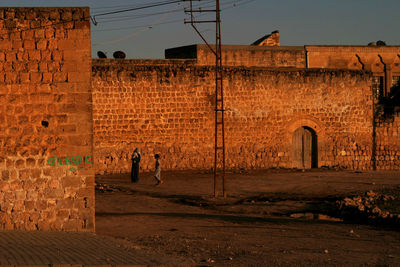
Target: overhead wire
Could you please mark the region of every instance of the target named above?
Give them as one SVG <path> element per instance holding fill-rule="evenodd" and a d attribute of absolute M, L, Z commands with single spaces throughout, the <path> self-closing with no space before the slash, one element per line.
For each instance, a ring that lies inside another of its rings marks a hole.
<path fill-rule="evenodd" d="M 127 27 L 117 28 L 111 28 L 95 30 L 92 30 L 92 32 L 96 32 L 111 31 L 116 31 L 132 29 L 139 28 L 149 27 L 150 25 L 151 24 L 148 24 L 144 25 L 140 25 Z M 154 26 L 168 24 L 176 23 L 178 22 L 182 22 L 182 19 L 175 19 L 177 20 L 173 20 L 162 22 L 163 23 L 158 23 L 152 26 Z"/>
<path fill-rule="evenodd" d="M 92 17 L 106 16 L 107 15 L 118 14 L 133 11 L 139 10 L 156 7 L 182 2 L 182 0 L 175 0 L 173 1 L 168 1 L 160 2 L 143 6 L 132 8 L 120 10 L 107 12 L 93 15 Z"/>
<path fill-rule="evenodd" d="M 111 9 L 128 8 L 132 8 L 140 6 L 137 4 L 124 4 L 126 5 L 122 5 L 106 6 L 100 6 L 91 8 L 91 10 L 107 10 Z M 158 3 L 156 2 L 152 3 L 150 4 L 153 4 Z"/>
<path fill-rule="evenodd" d="M 121 16 L 108 18 L 99 20 L 98 22 L 105 23 L 116 22 L 130 20 L 138 19 L 156 15 L 161 15 L 166 13 L 170 13 L 170 11 L 160 11 L 162 12 L 149 13 L 134 15 L 133 16 L 131 15 Z M 207 0 L 206 3 L 210 3 L 215 1 L 214 0 Z M 181 11 L 179 10 L 174 10 L 174 13 L 179 12 Z"/>
<path fill-rule="evenodd" d="M 119 16 L 118 18 L 114 18 L 104 19 L 97 21 L 100 23 L 106 23 L 124 21 L 129 20 L 133 20 L 137 19 L 146 18 L 159 15 L 163 15 L 167 13 L 171 13 L 168 11 L 163 11 L 161 12 L 151 13 L 141 14 L 133 16 Z M 173 13 L 180 12 L 180 10 L 174 10 Z"/>
<path fill-rule="evenodd" d="M 135 6 L 135 7 L 112 11 L 95 14 L 91 16 L 85 17 L 85 19 L 90 18 L 95 25 L 97 24 L 95 18 L 98 17 L 106 16 L 128 12 L 158 7 L 185 2 L 184 0 L 175 0 L 171 1 L 162 1 L 154 2 L 150 4 L 139 6 Z M 13 31 L 8 31 L 10 32 L 0 34 L 0 36 L 11 36 L 11 34 L 40 29 L 63 24 L 75 21 L 72 19 L 70 20 L 65 20 L 45 25 L 41 25 L 36 27 L 30 27 Z M 157 20 L 154 24 L 148 25 L 146 29 L 149 29 L 156 25 L 160 25 L 163 23 L 157 23 Z M 230 2 L 239 2 L 243 0 L 234 0 Z M 211 0 L 207 1 L 207 0 L 202 1 L 208 3 L 212 2 Z M 169 14 L 172 12 L 170 11 L 163 13 L 165 14 Z M 251 2 L 256 0 L 248 0 Z M 196 17 L 202 16 L 201 14 Z M 159 14 L 163 14 L 160 11 Z M 198 7 L 201 5 L 197 6 Z"/>
<path fill-rule="evenodd" d="M 182 0 L 176 0 L 172 1 L 154 2 L 151 4 L 145 5 L 127 9 L 108 12 L 101 13 L 86 17 L 83 19 L 91 19 L 96 25 L 95 17 L 93 16 L 104 16 L 113 14 L 117 14 L 127 12 L 155 7 L 163 6 L 180 2 L 182 2 Z M 64 20 L 44 25 L 37 26 L 35 27 L 31 27 L 31 26 L 24 29 L 21 29 L 13 31 L 9 31 L 5 33 L 0 34 L 0 36 L 9 36 L 12 34 L 28 31 L 46 28 L 54 26 L 63 24 L 75 21 L 72 19 L 68 20 Z"/>
<path fill-rule="evenodd" d="M 165 12 L 150 13 L 146 14 L 142 14 L 135 16 L 126 16 L 120 17 L 120 19 L 111 18 L 110 20 L 105 21 L 101 20 L 101 24 L 105 23 L 109 23 L 123 21 L 128 21 L 135 20 L 152 16 L 169 13 L 172 11 L 163 11 Z M 232 0 L 228 3 L 222 3 L 221 12 L 232 8 L 235 8 L 236 6 L 246 4 L 255 1 L 255 0 Z M 113 28 L 105 29 L 93 30 L 93 32 L 108 31 L 122 30 L 134 28 L 150 26 L 148 25 L 142 25 L 144 26 L 133 27 Z M 213 0 L 209 0 L 207 1 L 203 1 L 207 4 L 208 4 L 215 1 Z M 213 6 L 214 5 L 205 5 L 207 6 L 202 6 L 202 8 L 209 8 Z M 200 14 L 195 16 L 197 17 L 196 18 L 204 16 L 205 15 Z M 180 10 L 174 10 L 173 13 L 180 12 Z M 176 22 L 182 21 L 180 20 L 176 20 Z M 244 4 L 240 2 L 245 1 Z M 196 6 L 194 7 L 200 7 L 200 5 Z M 162 23 L 158 24 L 156 25 L 161 25 Z M 164 23 L 166 24 L 170 23 L 169 21 L 168 23 Z"/>
<path fill-rule="evenodd" d="M 172 11 L 169 13 L 167 13 L 161 18 L 156 21 L 151 25 L 147 27 L 142 29 L 142 30 L 129 34 L 120 38 L 116 40 L 105 42 L 97 44 L 92 45 L 95 46 L 102 45 L 106 45 L 120 42 L 121 41 L 131 38 L 145 31 L 150 29 L 155 25 L 166 19 L 174 10 L 170 10 Z M 179 7 L 178 5 L 177 9 Z"/>
<path fill-rule="evenodd" d="M 182 20 L 176 20 L 168 22 L 163 22 L 165 23 L 161 22 L 172 13 L 178 11 L 177 9 L 179 8 L 179 3 L 178 5 L 175 9 L 163 12 L 153 13 L 154 15 L 157 14 L 167 14 L 164 17 L 149 25 L 145 25 L 141 27 L 140 26 L 134 27 L 126 27 L 126 29 L 142 28 L 141 30 L 131 33 L 119 38 L 119 39 L 108 41 L 100 43 L 94 43 L 93 46 L 107 45 L 110 44 L 116 43 L 132 38 L 146 31 L 151 29 L 155 26 L 164 24 L 173 23 L 181 21 Z M 230 5 L 235 2 L 238 3 L 245 1 L 245 4 L 256 0 L 232 0 L 234 1 L 230 1 L 229 5 Z M 220 11 L 236 7 L 238 5 L 234 5 L 230 7 L 225 8 L 223 7 L 228 5 L 228 3 L 223 3 Z M 100 31 L 121 30 L 119 29 L 108 29 L 106 30 L 98 30 Z M 212 6 L 210 5 L 206 6 L 201 6 L 204 8 L 209 8 Z M 204 2 L 208 3 L 207 4 L 215 1 L 209 0 Z M 206 29 L 202 32 L 210 31 L 210 29 Z M 197 18 L 202 16 L 202 14 L 199 15 L 195 17 L 197 17 Z M 197 9 L 200 6 L 196 6 Z"/>

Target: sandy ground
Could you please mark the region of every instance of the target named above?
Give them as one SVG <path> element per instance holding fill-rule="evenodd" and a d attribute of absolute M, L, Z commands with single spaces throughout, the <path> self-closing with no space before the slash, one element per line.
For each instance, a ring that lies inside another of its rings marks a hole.
<path fill-rule="evenodd" d="M 358 195 L 370 190 L 376 191 L 400 186 L 400 172 L 367 172 L 316 170 L 306 172 L 285 170 L 262 170 L 240 173 L 226 173 L 226 198 L 214 198 L 213 174 L 195 171 L 177 172 L 163 172 L 165 182 L 159 186 L 154 186 L 155 182 L 150 173 L 142 173 L 138 184 L 131 184 L 129 174 L 105 175 L 96 177 L 97 184 L 105 184 L 105 190 L 96 190 L 96 234 L 124 239 L 131 248 L 147 254 L 155 265 L 178 266 L 400 266 L 400 230 L 395 226 L 380 226 L 343 222 L 336 218 L 326 217 L 335 201 L 346 196 Z"/>

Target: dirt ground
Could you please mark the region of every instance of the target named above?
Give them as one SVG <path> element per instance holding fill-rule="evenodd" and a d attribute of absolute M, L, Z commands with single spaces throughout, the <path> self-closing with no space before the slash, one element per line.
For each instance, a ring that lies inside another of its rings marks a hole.
<path fill-rule="evenodd" d="M 303 171 L 283 170 L 261 170 L 248 172 L 226 173 L 226 198 L 213 198 L 213 174 L 195 171 L 163 172 L 164 183 L 157 187 L 151 173 L 142 173 L 138 184 L 131 184 L 129 174 L 105 175 L 96 177 L 96 234 L 125 239 L 127 246 L 146 254 L 151 258 L 154 265 L 173 266 L 400 266 L 400 226 L 381 226 L 354 223 L 331 217 L 331 207 L 338 199 L 363 193 L 370 190 L 376 191 L 393 188 L 400 186 L 400 172 L 366 172 L 321 170 Z"/>

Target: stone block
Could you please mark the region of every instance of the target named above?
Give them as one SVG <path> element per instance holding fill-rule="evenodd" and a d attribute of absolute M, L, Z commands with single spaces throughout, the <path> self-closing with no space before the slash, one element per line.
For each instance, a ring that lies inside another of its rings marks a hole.
<path fill-rule="evenodd" d="M 60 209 L 62 210 L 58 210 L 57 212 L 57 216 L 60 220 L 61 219 L 63 218 L 68 219 L 69 213 L 70 215 L 70 210 L 68 209 Z"/>
<path fill-rule="evenodd" d="M 81 229 L 81 224 L 79 220 L 75 219 L 71 219 L 67 221 L 66 221 L 63 226 L 63 230 L 68 231 L 76 231 L 80 229 Z"/>
<path fill-rule="evenodd" d="M 44 75 L 40 72 L 30 72 L 30 82 L 33 83 L 40 83 L 42 80 L 42 75 Z"/>
<path fill-rule="evenodd" d="M 8 40 L 2 40 L 2 42 L 0 42 L 0 50 L 5 51 L 9 51 L 13 49 L 13 45 L 12 41 Z"/>
<path fill-rule="evenodd" d="M 48 40 L 54 39 L 55 35 L 55 33 L 54 29 L 50 28 L 45 28 L 45 38 Z"/>
<path fill-rule="evenodd" d="M 48 183 L 49 188 L 54 189 L 61 187 L 60 186 L 60 181 L 55 179 L 53 179 L 49 181 L 49 185 Z"/>
<path fill-rule="evenodd" d="M 82 70 L 82 63 L 78 62 L 80 61 L 73 60 L 75 61 L 70 61 L 64 62 L 61 68 L 61 71 L 66 72 L 77 72 Z"/>
<path fill-rule="evenodd" d="M 48 66 L 47 62 L 41 62 L 37 65 L 39 65 L 39 72 L 47 72 L 48 70 Z M 43 55 L 43 54 L 44 53 L 40 54 Z"/>
<path fill-rule="evenodd" d="M 79 176 L 66 176 L 62 181 L 62 187 L 65 188 L 71 187 L 76 188 L 78 188 L 82 186 L 83 182 L 82 183 L 82 178 Z"/>
<path fill-rule="evenodd" d="M 2 175 L 4 171 L 1 172 L 2 178 L 1 176 L 2 180 L 1 182 L 0 180 L 0 191 L 4 192 L 9 190 L 10 188 L 9 182 L 7 181 L 3 181 L 9 179 L 4 176 L 3 178 L 3 175 Z"/>
<path fill-rule="evenodd" d="M 73 209 L 74 205 L 74 204 L 76 201 L 76 200 L 70 197 L 65 198 L 60 200 L 57 200 L 57 209 L 64 209 L 69 210 Z"/>
<path fill-rule="evenodd" d="M 41 59 L 41 52 L 38 50 L 28 50 L 28 56 L 30 61 L 40 61 Z"/>
<path fill-rule="evenodd" d="M 52 51 L 52 59 L 55 61 L 62 61 L 63 59 L 63 52 L 61 51 L 56 50 Z"/>
<path fill-rule="evenodd" d="M 15 194 L 15 199 L 18 201 L 24 200 L 23 201 L 26 199 L 26 192 L 21 190 L 22 191 L 16 191 Z M 20 204 L 23 204 L 21 205 L 25 204 L 23 202 L 21 203 L 20 201 Z"/>
<path fill-rule="evenodd" d="M 20 71 L 19 75 L 21 84 L 22 83 L 30 83 L 30 73 L 24 72 L 21 73 Z"/>
<path fill-rule="evenodd" d="M 53 74 L 53 81 L 56 82 L 66 82 L 68 81 L 67 74 L 66 72 L 57 72 Z"/>
<path fill-rule="evenodd" d="M 40 46 L 42 45 L 42 41 L 47 42 L 47 40 L 43 40 L 45 37 L 45 29 L 41 28 L 37 29 L 35 29 L 34 32 L 35 39 L 43 39 L 38 41 L 37 40 L 36 47 L 38 49 L 47 49 Z M 38 44 L 41 43 L 40 45 Z"/>
<path fill-rule="evenodd" d="M 46 188 L 44 191 L 44 197 L 47 199 L 58 199 L 63 198 L 64 194 L 64 190 L 60 188 Z"/>
<path fill-rule="evenodd" d="M 50 93 L 34 93 L 30 95 L 30 101 L 33 103 L 51 103 L 53 99 L 53 95 Z M 40 110 L 45 110 L 45 105 L 44 107 L 39 109 Z"/>
<path fill-rule="evenodd" d="M 9 61 L 8 61 L 4 63 L 3 66 L 3 70 L 6 72 L 10 72 L 14 71 L 13 67 L 13 63 L 15 62 Z M 17 73 L 16 74 L 17 76 Z"/>
<path fill-rule="evenodd" d="M 84 28 L 83 29 L 79 29 L 75 28 L 77 29 L 71 30 L 68 33 L 69 40 L 70 39 L 80 40 L 87 39 L 90 43 L 90 39 L 88 39 L 89 33 L 89 31 Z M 80 45 L 80 42 L 79 43 Z"/>
<path fill-rule="evenodd" d="M 26 167 L 25 162 L 25 160 L 21 159 L 17 160 L 15 163 L 15 167 L 18 169 L 22 169 Z"/>
<path fill-rule="evenodd" d="M 36 41 L 25 39 L 23 41 L 23 48 L 26 50 L 34 50 L 36 49 L 35 42 Z"/>
<path fill-rule="evenodd" d="M 88 81 L 88 77 L 90 77 L 90 73 L 88 72 L 68 72 L 68 82 L 75 82 L 79 83 L 82 82 L 86 82 Z"/>
<path fill-rule="evenodd" d="M 40 28 L 41 26 L 40 24 L 41 22 L 37 20 L 31 20 L 29 24 L 31 26 L 29 27 L 33 29 Z M 32 30 L 33 34 L 34 37 L 35 31 L 36 30 Z"/>
<path fill-rule="evenodd" d="M 45 83 L 45 73 L 43 73 L 43 76 L 42 83 L 38 84 L 34 87 L 36 87 L 36 92 L 41 93 L 52 93 L 52 90 L 51 85 Z M 51 79 L 51 77 L 46 77 L 46 79 Z"/>
<path fill-rule="evenodd" d="M 76 133 L 76 125 L 74 124 L 65 124 L 67 125 L 62 125 L 57 128 L 59 129 L 57 129 L 60 134 L 72 134 Z"/>
<path fill-rule="evenodd" d="M 83 198 L 83 197 L 87 197 L 93 195 L 94 191 L 94 188 L 86 187 L 88 188 L 80 188 L 78 192 L 77 196 Z"/>
<path fill-rule="evenodd" d="M 17 83 L 18 75 L 17 73 L 13 72 L 6 72 L 5 75 L 5 83 L 9 84 L 16 83 Z"/>
<path fill-rule="evenodd" d="M 61 14 L 61 20 L 66 21 L 71 21 L 72 19 L 72 11 L 68 10 L 64 10 Z"/>
<path fill-rule="evenodd" d="M 21 34 L 22 39 L 25 40 L 34 40 L 34 32 L 32 31 L 22 31 Z"/>
<path fill-rule="evenodd" d="M 27 69 L 31 72 L 38 72 L 39 70 L 39 64 L 37 62 L 29 61 L 27 63 Z"/>
<path fill-rule="evenodd" d="M 50 223 L 46 220 L 48 219 L 42 219 L 38 221 L 38 230 L 45 231 L 47 231 L 51 229 L 50 227 Z"/>
<path fill-rule="evenodd" d="M 76 48 L 77 47 L 81 45 L 77 45 L 76 41 L 72 39 L 62 39 L 57 41 L 57 46 L 59 50 L 75 50 Z"/>
<path fill-rule="evenodd" d="M 73 61 L 77 59 L 78 58 L 85 58 L 90 57 L 90 50 L 74 49 L 76 50 L 64 50 L 63 53 L 63 59 L 66 61 Z"/>

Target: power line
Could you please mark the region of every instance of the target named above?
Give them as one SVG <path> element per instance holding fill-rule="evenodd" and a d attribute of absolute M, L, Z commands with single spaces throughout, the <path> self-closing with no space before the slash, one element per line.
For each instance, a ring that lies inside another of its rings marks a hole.
<path fill-rule="evenodd" d="M 177 3 L 186 2 L 183 0 L 173 0 L 175 1 L 170 1 L 154 2 L 150 4 L 141 6 L 137 6 L 133 8 L 124 9 L 120 10 L 102 13 L 101 13 L 86 17 L 83 19 L 92 19 L 92 21 L 96 25 L 97 23 L 94 17 L 98 17 L 111 15 L 140 10 L 157 7 L 164 6 Z M 29 28 L 12 31 L 10 31 L 6 33 L 0 34 L 0 36 L 10 36 L 11 34 L 20 33 L 26 31 L 36 30 L 39 29 L 46 28 L 71 22 L 76 21 L 72 19 L 73 20 L 66 20 L 53 23 L 47 25 L 43 25 L 35 27 L 29 27 Z M 164 12 L 160 12 L 157 14 L 167 14 L 171 13 L 171 11 L 168 11 Z M 207 4 L 213 2 L 212 0 L 207 1 L 203 0 L 203 4 L 204 2 Z M 246 4 L 247 2 L 251 2 L 256 0 L 247 0 Z M 246 1 L 246 0 L 237 0 L 237 1 L 237 2 Z M 159 23 L 157 24 L 153 24 L 156 25 L 160 25 L 164 23 Z M 235 2 L 236 0 L 233 0 L 229 2 Z M 152 25 L 148 25 L 147 27 L 151 26 Z M 199 15 L 199 17 L 201 16 L 203 15 Z M 168 22 L 166 23 L 170 23 L 172 22 Z"/>
<path fill-rule="evenodd" d="M 107 23 L 123 21 L 138 19 L 144 18 L 156 15 L 162 15 L 168 13 L 170 13 L 170 11 L 159 11 L 161 12 L 143 14 L 133 15 L 120 16 L 103 19 L 102 19 L 97 22 L 102 23 Z M 214 1 L 215 0 L 209 0 L 205 2 L 208 3 L 210 3 Z M 175 10 L 174 8 L 174 13 L 176 12 L 180 12 L 180 10 Z"/>
<path fill-rule="evenodd" d="M 122 10 L 114 11 L 103 13 L 93 15 L 92 17 L 106 16 L 107 15 L 118 14 L 133 11 L 145 9 L 149 8 L 156 7 L 178 3 L 182 2 L 182 0 L 177 0 L 173 1 L 161 2 L 149 5 L 138 7 L 127 9 Z"/>
<path fill-rule="evenodd" d="M 119 22 L 119 21 L 132 20 L 137 19 L 146 18 L 159 15 L 163 15 L 171 12 L 167 11 L 161 11 L 163 12 L 152 13 L 142 14 L 134 16 L 121 16 L 117 18 L 102 19 L 100 22 L 100 20 L 97 22 L 102 23 Z M 175 10 L 172 12 L 180 12 L 180 10 Z"/>
<path fill-rule="evenodd" d="M 125 17 L 127 20 L 134 19 L 138 19 L 150 16 L 159 15 L 167 13 L 170 13 L 170 11 L 162 11 L 160 12 L 134 15 L 134 16 L 130 15 L 113 17 L 99 20 L 98 22 L 105 23 L 112 22 L 125 21 Z M 246 0 L 230 0 L 229 3 L 223 3 L 222 6 L 227 6 L 233 4 L 232 8 L 237 6 L 240 5 L 247 4 L 245 3 L 241 4 L 240 2 L 244 1 Z M 209 5 L 203 6 L 203 4 L 200 4 L 192 6 L 197 8 L 199 7 L 206 8 L 213 7 L 213 5 Z M 215 1 L 213 0 L 207 0 L 202 2 L 204 2 L 204 4 L 209 4 Z M 254 1 L 256 0 L 247 0 L 249 2 Z M 96 17 L 100 15 L 92 15 Z M 179 10 L 174 11 L 179 13 Z M 181 0 L 180 2 L 185 2 Z"/>
<path fill-rule="evenodd" d="M 171 11 L 165 11 L 161 12 L 144 14 L 137 15 L 133 17 L 131 16 L 126 16 L 118 17 L 121 19 L 113 18 L 112 18 L 108 20 L 105 20 L 97 21 L 102 24 L 104 23 L 108 23 L 124 21 L 128 21 L 145 18 L 152 16 L 166 14 L 171 13 Z M 222 7 L 221 12 L 227 10 L 234 8 L 240 5 L 244 5 L 254 1 L 256 0 L 234 0 L 227 3 L 222 4 Z M 137 28 L 142 27 L 146 27 L 150 25 L 143 25 L 141 26 L 126 27 L 120 28 L 115 28 L 98 30 L 94 30 L 93 32 L 108 31 L 120 30 Z M 209 0 L 211 1 L 205 1 L 207 5 L 208 4 L 212 2 L 214 2 L 214 0 Z M 212 5 L 209 5 L 201 7 L 206 8 L 212 7 Z M 197 18 L 205 15 L 204 13 L 197 16 L 196 15 Z M 173 13 L 180 12 L 180 10 L 174 10 Z M 173 22 L 177 22 L 180 20 L 175 20 Z M 161 24 L 157 24 L 157 25 L 161 25 L 164 23 L 159 23 Z M 171 23 L 169 22 L 168 22 L 164 24 Z M 198 7 L 200 6 L 195 6 Z"/>
<path fill-rule="evenodd" d="M 84 18 L 84 19 L 88 19 L 90 18 L 95 23 L 93 24 L 97 24 L 94 17 L 97 16 L 104 16 L 108 15 L 115 14 L 137 10 L 145 9 L 155 7 L 161 6 L 182 2 L 182 0 L 177 0 L 173 1 L 156 2 L 152 4 L 133 8 L 103 13 L 97 14 L 93 16 L 89 16 Z M 74 21 L 76 21 L 72 19 L 70 20 L 66 20 L 53 23 L 47 25 L 43 25 L 35 27 L 29 27 L 29 28 L 12 31 L 10 31 L 6 33 L 0 34 L 0 36 L 8 36 L 12 34 L 19 33 L 27 31 L 35 30 L 63 24 Z"/>
<path fill-rule="evenodd" d="M 134 26 L 128 27 L 116 28 L 112 28 L 96 30 L 92 30 L 92 32 L 96 32 L 113 31 L 126 30 L 130 29 L 141 28 L 149 27 L 152 25 L 147 24 L 145 25 Z M 161 23 L 158 23 L 152 26 L 164 25 L 165 24 L 170 24 L 175 23 L 182 22 L 182 19 L 175 19 L 177 20 L 172 20 Z"/>
<path fill-rule="evenodd" d="M 152 28 L 153 26 L 160 22 L 166 19 L 170 14 L 173 10 L 172 9 L 170 13 L 166 13 L 163 17 L 154 22 L 153 24 L 148 27 L 141 30 L 127 35 L 120 38 L 116 40 L 105 42 L 99 44 L 95 44 L 92 46 L 95 46 L 107 44 L 111 44 L 119 42 L 133 37 L 143 32 Z"/>

